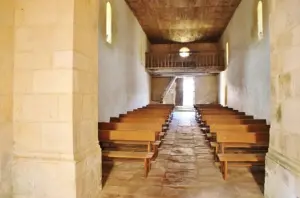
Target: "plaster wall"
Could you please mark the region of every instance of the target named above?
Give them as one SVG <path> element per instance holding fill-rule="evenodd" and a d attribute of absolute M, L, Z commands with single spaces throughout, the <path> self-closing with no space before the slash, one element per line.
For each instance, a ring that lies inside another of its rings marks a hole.
<path fill-rule="evenodd" d="M 141 27 L 128 6 L 125 1 L 115 0 L 111 0 L 112 10 L 112 20 L 113 24 L 112 28 L 113 32 L 112 39 L 112 44 L 106 43 L 105 20 L 106 19 L 105 12 L 106 0 L 100 0 L 100 10 L 99 21 L 100 25 L 99 38 L 100 36 L 99 45 L 99 121 L 109 121 L 109 118 L 117 116 L 121 113 L 146 105 L 150 102 L 150 79 L 148 74 L 145 70 L 145 53 L 148 47 L 148 42 L 146 36 Z"/>
<path fill-rule="evenodd" d="M 172 81 L 173 77 L 152 77 L 151 80 L 151 101 L 160 102 L 165 91 L 171 81 Z"/>
<path fill-rule="evenodd" d="M 163 100 L 163 104 L 175 104 L 176 88 L 176 81 L 174 81 L 174 82 L 171 86 L 169 90 L 166 94 Z"/>
<path fill-rule="evenodd" d="M 215 75 L 204 75 L 202 76 L 198 76 L 194 77 L 195 83 L 195 104 L 206 104 L 215 103 L 217 102 L 218 94 L 218 77 Z"/>
<path fill-rule="evenodd" d="M 220 42 L 223 49 L 224 49 L 227 41 L 229 44 L 229 64 L 226 70 L 226 80 L 224 81 L 227 85 L 227 105 L 236 109 L 244 112 L 257 118 L 270 120 L 270 58 L 269 35 L 269 28 L 268 1 L 263 1 L 263 18 L 264 34 L 263 39 L 259 40 L 257 32 L 257 6 L 258 0 L 243 0 L 237 9 L 222 37 Z M 224 92 L 226 85 L 220 84 L 220 90 Z M 223 95 L 221 91 L 220 96 Z M 219 82 L 222 82 L 221 78 Z"/>

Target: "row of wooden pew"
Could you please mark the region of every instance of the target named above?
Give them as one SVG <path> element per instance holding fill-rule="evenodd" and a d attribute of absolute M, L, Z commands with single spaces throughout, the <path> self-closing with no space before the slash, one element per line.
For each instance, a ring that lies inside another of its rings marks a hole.
<path fill-rule="evenodd" d="M 196 116 L 202 130 L 205 134 L 210 143 L 210 145 L 214 151 L 215 160 L 220 163 L 220 168 L 225 180 L 228 174 L 228 166 L 241 166 L 264 165 L 265 159 L 265 155 L 268 149 L 269 141 L 269 132 L 270 126 L 266 124 L 266 120 L 256 119 L 252 116 L 246 115 L 242 112 L 216 104 L 194 105 L 197 112 Z"/>
<path fill-rule="evenodd" d="M 150 104 L 146 106 L 132 111 L 128 111 L 126 114 L 122 114 L 118 117 L 111 118 L 109 122 L 98 122 L 98 136 L 102 151 L 102 155 L 103 159 L 112 159 L 116 158 L 121 159 L 137 159 L 144 160 L 145 174 L 146 177 L 151 167 L 151 162 L 156 156 L 162 139 L 172 118 L 172 112 L 175 105 L 154 104 Z"/>

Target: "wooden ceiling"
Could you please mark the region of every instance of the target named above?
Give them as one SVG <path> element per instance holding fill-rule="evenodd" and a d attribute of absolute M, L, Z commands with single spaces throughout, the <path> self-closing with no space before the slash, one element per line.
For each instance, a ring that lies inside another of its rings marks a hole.
<path fill-rule="evenodd" d="M 184 43 L 189 42 L 213 42 L 218 41 L 235 11 L 241 0 L 125 0 L 137 18 L 148 37 L 151 43 L 165 43 L 180 42 Z"/>

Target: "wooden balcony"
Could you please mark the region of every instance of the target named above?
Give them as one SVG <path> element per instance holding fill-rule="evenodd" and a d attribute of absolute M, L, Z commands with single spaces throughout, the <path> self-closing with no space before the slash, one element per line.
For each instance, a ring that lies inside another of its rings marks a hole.
<path fill-rule="evenodd" d="M 225 69 L 224 56 L 224 51 L 214 51 L 212 52 L 191 52 L 188 57 L 183 57 L 179 56 L 179 53 L 146 53 L 146 68 L 148 72 L 154 75 L 178 75 L 182 74 L 205 73 L 219 73 Z"/>

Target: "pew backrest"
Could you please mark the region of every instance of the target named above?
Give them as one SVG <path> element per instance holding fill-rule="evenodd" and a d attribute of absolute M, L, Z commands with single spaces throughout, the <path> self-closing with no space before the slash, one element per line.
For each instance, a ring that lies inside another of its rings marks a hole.
<path fill-rule="evenodd" d="M 101 122 L 99 123 L 98 124 L 98 129 L 103 130 L 149 130 L 162 131 L 162 124 L 152 123 L 109 123 Z"/>
<path fill-rule="evenodd" d="M 242 133 L 236 134 L 229 132 L 223 132 L 217 134 L 216 139 L 218 143 L 240 143 L 255 144 L 260 143 L 258 144 L 266 143 L 266 145 L 269 141 L 269 133 L 260 133 L 262 132 L 254 133 L 256 132 Z"/>
<path fill-rule="evenodd" d="M 220 131 L 224 130 L 233 131 L 243 131 L 247 132 L 256 131 L 269 131 L 270 127 L 269 125 L 261 124 L 246 124 L 228 125 L 220 125 L 212 124 L 214 125 L 209 125 L 210 131 Z"/>
<path fill-rule="evenodd" d="M 127 131 L 109 130 L 100 130 L 98 134 L 99 140 L 100 141 L 149 141 L 153 142 L 156 141 L 156 133 L 153 131 L 146 131 L 148 130 L 140 131 Z"/>

